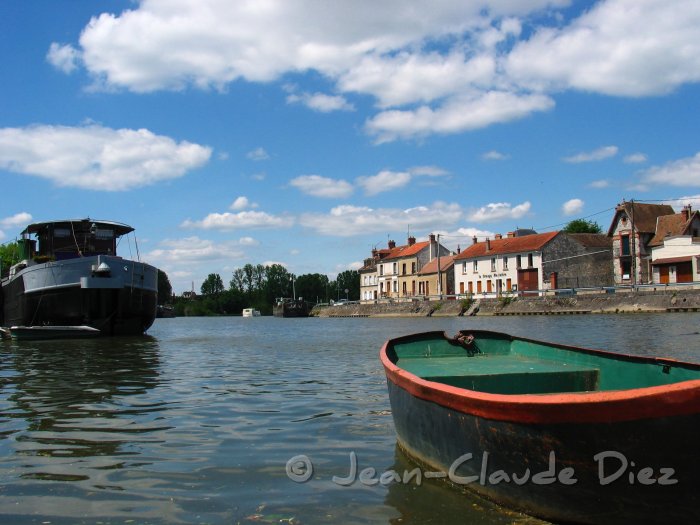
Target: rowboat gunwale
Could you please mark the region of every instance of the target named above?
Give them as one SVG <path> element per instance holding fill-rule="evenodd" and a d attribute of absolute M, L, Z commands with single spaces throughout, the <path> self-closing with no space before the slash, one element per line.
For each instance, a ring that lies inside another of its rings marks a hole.
<path fill-rule="evenodd" d="M 683 381 L 671 384 L 621 390 L 544 394 L 495 394 L 466 389 L 427 380 L 403 369 L 389 358 L 388 349 L 396 343 L 433 336 L 452 339 L 447 333 L 439 331 L 412 334 L 388 340 L 381 346 L 380 359 L 385 370 L 387 380 L 416 397 L 462 413 L 488 419 L 529 424 L 582 423 L 606 423 L 688 415 L 700 413 L 700 379 Z M 493 335 L 575 352 L 592 354 L 601 357 L 637 363 L 688 367 L 700 371 L 700 364 L 686 362 L 668 358 L 644 357 L 554 343 L 485 330 L 468 330 L 461 333 Z"/>

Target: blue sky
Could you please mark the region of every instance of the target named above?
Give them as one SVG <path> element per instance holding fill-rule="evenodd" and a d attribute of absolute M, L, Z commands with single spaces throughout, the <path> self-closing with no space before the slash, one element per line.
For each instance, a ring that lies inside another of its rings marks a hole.
<path fill-rule="evenodd" d="M 359 266 L 375 245 L 384 246 L 389 238 L 404 244 L 408 231 L 420 239 L 437 232 L 449 247 L 520 227 L 552 231 L 574 218 L 590 217 L 607 229 L 614 206 L 624 198 L 651 201 L 668 199 L 676 206 L 700 200 L 700 4 L 695 0 L 612 0 L 593 2 L 558 0 L 328 2 L 292 0 L 242 1 L 214 0 L 70 1 L 11 0 L 0 3 L 0 179 L 0 242 L 12 241 L 28 222 L 85 216 L 128 223 L 136 228 L 141 258 L 165 270 L 178 294 L 216 271 L 227 283 L 234 269 L 248 263 L 283 263 L 292 273 L 335 273 Z"/>

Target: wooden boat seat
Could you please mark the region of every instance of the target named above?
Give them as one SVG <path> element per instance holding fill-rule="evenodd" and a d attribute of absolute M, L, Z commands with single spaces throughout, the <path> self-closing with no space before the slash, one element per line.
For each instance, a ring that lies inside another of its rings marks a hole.
<path fill-rule="evenodd" d="M 510 394 L 573 392 L 581 392 L 597 390 L 599 382 L 599 369 L 584 365 L 541 359 L 512 354 L 505 355 L 447 356 L 432 357 L 428 356 L 403 358 L 400 363 L 402 368 L 424 379 L 462 388 L 491 393 Z"/>

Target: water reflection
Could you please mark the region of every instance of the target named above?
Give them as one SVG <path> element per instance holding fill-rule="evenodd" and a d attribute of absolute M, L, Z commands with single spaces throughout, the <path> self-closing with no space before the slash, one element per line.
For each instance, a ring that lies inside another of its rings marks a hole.
<path fill-rule="evenodd" d="M 31 481 L 82 482 L 87 489 L 121 488 L 107 481 L 106 471 L 123 468 L 129 463 L 129 457 L 137 455 L 139 443 L 161 439 L 157 433 L 169 427 L 158 423 L 158 413 L 167 403 L 149 399 L 149 392 L 159 385 L 160 353 L 157 339 L 146 337 L 108 340 L 77 340 L 3 343 L 1 347 L 0 382 L 2 393 L 0 400 L 0 453 L 5 458 L 0 469 L 0 478 L 5 486 L 25 479 L 21 493 L 33 492 Z M 15 490 L 8 488 L 4 495 L 12 494 Z"/>

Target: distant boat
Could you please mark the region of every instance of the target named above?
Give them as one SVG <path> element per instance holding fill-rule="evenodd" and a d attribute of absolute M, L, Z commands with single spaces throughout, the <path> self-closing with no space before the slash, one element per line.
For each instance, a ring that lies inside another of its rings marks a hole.
<path fill-rule="evenodd" d="M 273 307 L 273 315 L 277 317 L 308 317 L 310 310 L 309 304 L 301 298 L 297 299 L 285 298 L 277 298 Z"/>
<path fill-rule="evenodd" d="M 461 331 L 453 339 L 438 331 L 395 338 L 386 342 L 379 353 L 387 378 L 391 407 L 399 445 L 419 463 L 496 502 L 554 522 L 595 524 L 700 523 L 700 457 L 697 440 L 700 423 L 700 365 L 659 358 L 645 358 L 548 343 L 486 331 Z"/>
<path fill-rule="evenodd" d="M 117 256 L 117 244 L 121 237 L 132 232 L 134 228 L 120 223 L 87 219 L 35 223 L 27 226 L 18 242 L 21 261 L 11 267 L 8 276 L 1 281 L 0 293 L 2 301 L 0 312 L 0 325 L 23 327 L 75 327 L 86 326 L 99 330 L 102 335 L 142 335 L 152 324 L 156 315 L 157 293 L 157 269 L 151 265 Z"/>
<path fill-rule="evenodd" d="M 244 308 L 242 312 L 242 317 L 257 317 L 261 315 L 260 311 L 256 309 L 252 308 Z"/>

